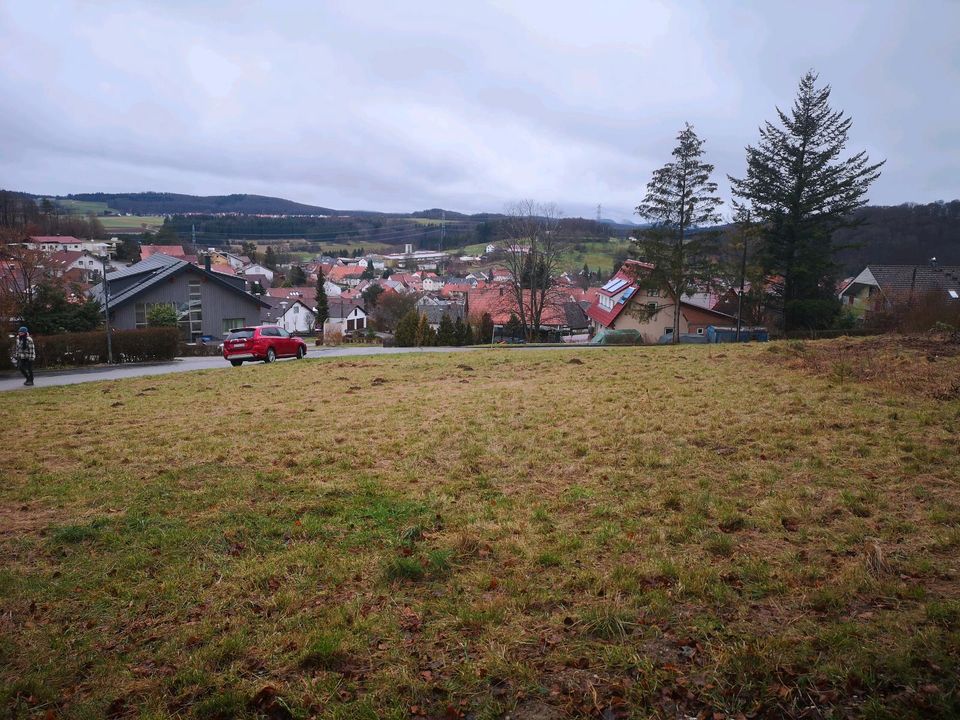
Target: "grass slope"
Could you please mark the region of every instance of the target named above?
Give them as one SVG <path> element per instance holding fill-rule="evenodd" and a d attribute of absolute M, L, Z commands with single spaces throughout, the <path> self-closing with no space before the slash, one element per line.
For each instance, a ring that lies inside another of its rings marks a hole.
<path fill-rule="evenodd" d="M 295 362 L 2 394 L 0 408 L 9 435 L 0 452 L 0 705 L 15 717 L 435 717 L 516 718 L 693 716 L 766 717 L 956 717 L 960 614 L 958 596 L 960 403 L 865 381 L 830 360 L 806 362 L 811 345 L 615 349 L 561 352 L 484 350 L 468 354 Z M 924 349 L 896 351 L 902 369 L 929 365 L 960 378 L 959 357 L 926 358 Z"/>

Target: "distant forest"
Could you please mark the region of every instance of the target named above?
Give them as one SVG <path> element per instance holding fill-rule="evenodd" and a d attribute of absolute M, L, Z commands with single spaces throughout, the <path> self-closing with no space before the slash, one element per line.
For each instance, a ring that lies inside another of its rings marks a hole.
<path fill-rule="evenodd" d="M 855 214 L 862 224 L 854 228 L 842 230 L 834 234 L 834 246 L 844 248 L 838 252 L 837 259 L 846 275 L 853 275 L 869 264 L 922 264 L 935 256 L 941 264 L 960 265 L 960 200 L 927 204 L 905 204 L 897 206 L 867 206 Z"/>
<path fill-rule="evenodd" d="M 322 215 L 336 214 L 336 210 L 298 203 L 280 198 L 243 194 L 220 196 L 198 196 L 182 194 L 151 192 L 136 193 L 85 193 L 69 195 L 63 199 L 90 202 L 102 202 L 115 211 L 140 215 L 159 215 L 181 213 L 307 214 Z"/>

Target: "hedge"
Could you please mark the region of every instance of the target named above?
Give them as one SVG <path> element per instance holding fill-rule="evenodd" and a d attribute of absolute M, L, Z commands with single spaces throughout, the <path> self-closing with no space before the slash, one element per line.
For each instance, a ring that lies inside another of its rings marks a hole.
<path fill-rule="evenodd" d="M 107 345 L 105 331 L 96 331 L 33 337 L 37 355 L 34 368 L 93 365 L 107 362 Z M 113 358 L 115 362 L 165 361 L 174 359 L 179 352 L 180 336 L 177 328 L 160 327 L 135 330 L 113 331 L 111 335 Z M 4 367 L 9 367 L 9 352 L 4 352 L 1 361 Z"/>

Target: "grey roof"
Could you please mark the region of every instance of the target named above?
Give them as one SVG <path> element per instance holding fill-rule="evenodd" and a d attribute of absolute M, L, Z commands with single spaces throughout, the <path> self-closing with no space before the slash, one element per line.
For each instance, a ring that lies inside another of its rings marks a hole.
<path fill-rule="evenodd" d="M 187 270 L 198 272 L 223 287 L 247 297 L 263 307 L 263 303 L 258 297 L 248 293 L 219 274 L 207 271 L 186 261 L 161 254 L 156 254 L 145 260 L 106 275 L 106 283 L 134 276 L 140 276 L 140 279 L 124 287 L 116 293 L 111 292 L 109 300 L 111 308 L 115 308 L 131 300 L 162 280 Z M 90 290 L 90 296 L 103 303 L 103 283 L 99 283 Z"/>
<path fill-rule="evenodd" d="M 443 315 L 448 315 L 451 321 L 455 323 L 458 318 L 464 320 L 464 306 L 461 304 L 452 303 L 440 305 L 422 305 L 418 307 L 418 312 L 426 316 L 429 324 L 438 324 L 441 322 Z"/>
<path fill-rule="evenodd" d="M 563 307 L 567 326 L 572 329 L 589 328 L 589 320 L 582 306 L 578 302 L 572 301 L 564 303 Z"/>
<path fill-rule="evenodd" d="M 927 265 L 868 265 L 868 268 L 884 294 L 910 292 L 926 292 L 940 290 L 945 291 L 949 290 L 960 291 L 960 266 L 935 266 Z"/>

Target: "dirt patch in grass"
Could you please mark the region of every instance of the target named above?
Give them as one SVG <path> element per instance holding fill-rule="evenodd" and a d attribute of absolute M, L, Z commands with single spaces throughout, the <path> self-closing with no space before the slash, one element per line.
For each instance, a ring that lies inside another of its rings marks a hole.
<path fill-rule="evenodd" d="M 826 377 L 839 384 L 854 382 L 876 385 L 889 392 L 912 394 L 939 400 L 960 400 L 960 336 L 953 334 L 932 334 L 923 336 L 905 336 L 887 335 L 863 338 L 846 338 L 828 341 L 795 341 L 771 344 L 771 354 L 783 361 L 785 365 Z"/>
<path fill-rule="evenodd" d="M 0 413 L 20 430 L 18 442 L 0 448 L 0 706 L 15 717 L 141 715 L 155 717 L 528 717 L 957 717 L 960 646 L 960 400 L 940 399 L 927 386 L 943 382 L 960 356 L 909 340 L 871 339 L 767 346 L 615 348 L 591 351 L 581 366 L 563 352 L 488 350 L 471 353 L 469 370 L 452 355 L 410 355 L 349 361 L 304 361 L 0 395 Z M 834 376 L 831 364 L 840 360 L 860 369 Z M 236 387 L 245 387 L 244 402 L 231 402 Z"/>

